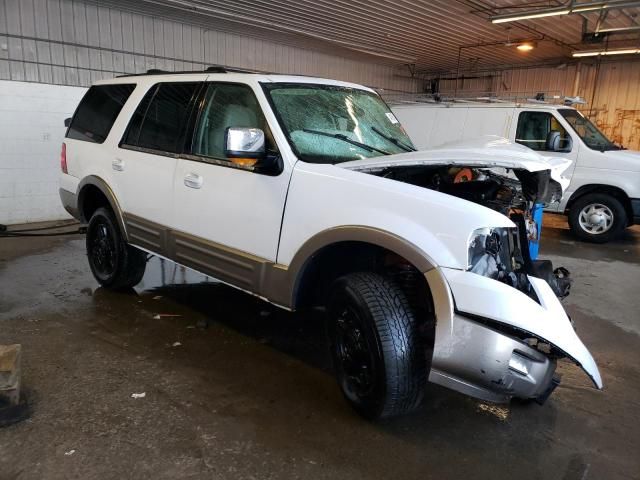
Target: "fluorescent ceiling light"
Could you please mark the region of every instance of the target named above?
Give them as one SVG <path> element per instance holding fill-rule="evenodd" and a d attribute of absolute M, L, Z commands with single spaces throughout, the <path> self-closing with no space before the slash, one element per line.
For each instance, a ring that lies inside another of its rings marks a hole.
<path fill-rule="evenodd" d="M 606 2 L 599 4 L 589 4 L 581 5 L 577 4 L 570 10 L 575 13 L 581 13 L 601 10 L 606 9 L 610 7 Z"/>
<path fill-rule="evenodd" d="M 629 7 L 636 7 L 640 5 L 640 1 L 636 0 L 615 0 L 600 2 L 586 2 L 578 3 L 574 0 L 568 5 L 513 13 L 497 15 L 490 17 L 492 23 L 502 23 L 530 19 L 571 14 L 617 9 Z"/>
<path fill-rule="evenodd" d="M 636 48 L 637 49 L 624 49 L 612 50 L 590 51 L 579 51 L 573 52 L 572 57 L 585 57 L 605 55 L 612 55 L 635 54 L 640 54 L 640 49 Z"/>
<path fill-rule="evenodd" d="M 559 8 L 553 9 L 548 9 L 543 11 L 537 12 L 532 12 L 520 15 L 514 14 L 493 17 L 491 21 L 496 24 L 516 21 L 528 19 L 539 18 L 553 16 L 566 15 L 570 13 L 571 9 L 563 7 Z"/>

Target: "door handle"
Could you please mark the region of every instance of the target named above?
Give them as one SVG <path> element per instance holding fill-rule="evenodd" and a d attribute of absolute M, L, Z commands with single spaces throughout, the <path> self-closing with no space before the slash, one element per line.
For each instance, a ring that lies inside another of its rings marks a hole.
<path fill-rule="evenodd" d="M 188 173 L 184 178 L 184 185 L 190 188 L 199 189 L 202 187 L 203 183 L 203 177 L 195 173 Z"/>
<path fill-rule="evenodd" d="M 112 161 L 112 169 L 116 171 L 124 171 L 124 161 L 121 159 L 117 158 Z"/>

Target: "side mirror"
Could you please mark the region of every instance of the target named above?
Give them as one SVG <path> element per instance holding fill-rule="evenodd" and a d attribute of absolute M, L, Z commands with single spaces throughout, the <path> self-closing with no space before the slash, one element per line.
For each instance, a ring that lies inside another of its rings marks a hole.
<path fill-rule="evenodd" d="M 268 154 L 266 151 L 265 133 L 260 129 L 256 128 L 232 127 L 228 127 L 225 132 L 225 156 L 231 159 L 235 164 L 252 167 L 254 172 L 269 175 L 278 175 L 282 169 L 282 161 L 280 156 L 276 154 Z"/>
<path fill-rule="evenodd" d="M 265 136 L 263 130 L 256 128 L 248 128 L 228 127 L 225 132 L 225 155 L 227 158 L 244 159 L 259 159 L 265 156 Z"/>
<path fill-rule="evenodd" d="M 545 145 L 545 151 L 551 151 L 555 152 L 560 151 L 560 147 L 561 135 L 559 131 L 555 131 L 551 130 L 548 134 L 546 138 Z"/>
<path fill-rule="evenodd" d="M 571 152 L 573 144 L 572 137 L 568 135 L 565 141 L 566 145 L 565 146 L 562 150 L 564 152 Z"/>
<path fill-rule="evenodd" d="M 68 128 L 70 126 L 71 122 L 71 117 L 64 119 L 64 126 Z"/>

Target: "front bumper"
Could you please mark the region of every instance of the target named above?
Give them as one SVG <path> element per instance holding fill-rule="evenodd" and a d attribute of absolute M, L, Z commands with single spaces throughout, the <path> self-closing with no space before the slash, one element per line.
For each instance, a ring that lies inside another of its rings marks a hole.
<path fill-rule="evenodd" d="M 556 362 L 537 350 L 519 340 L 458 314 L 454 314 L 453 330 L 454 348 L 449 349 L 449 354 L 434 356 L 429 377 L 430 381 L 482 400 L 498 403 L 506 403 L 513 397 L 543 401 L 557 384 L 554 376 Z"/>
<path fill-rule="evenodd" d="M 523 340 L 527 337 L 546 344 L 555 352 L 571 359 L 585 370 L 598 389 L 602 387 L 600 375 L 593 359 L 576 334 L 560 303 L 546 283 L 534 277 L 529 278 L 541 303 L 536 302 L 521 292 L 500 282 L 468 272 L 438 267 L 425 274 L 432 294 L 436 318 L 436 333 L 429 380 L 447 387 L 484 400 L 496 402 L 507 402 L 513 397 L 544 400 L 558 383 L 554 376 L 556 361 Z"/>

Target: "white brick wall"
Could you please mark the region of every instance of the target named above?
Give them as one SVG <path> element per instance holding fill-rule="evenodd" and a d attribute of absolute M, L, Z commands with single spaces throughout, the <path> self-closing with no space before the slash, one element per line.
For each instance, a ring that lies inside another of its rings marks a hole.
<path fill-rule="evenodd" d="M 0 224 L 10 224 L 70 218 L 59 201 L 57 180 L 59 169 L 60 150 L 65 131 L 64 119 L 71 116 L 86 88 L 11 81 L 0 81 Z"/>

